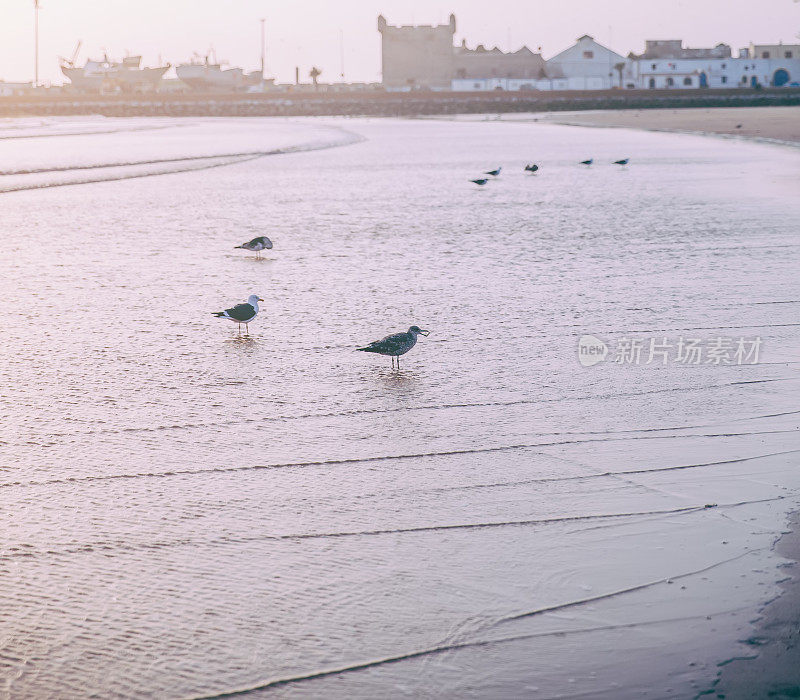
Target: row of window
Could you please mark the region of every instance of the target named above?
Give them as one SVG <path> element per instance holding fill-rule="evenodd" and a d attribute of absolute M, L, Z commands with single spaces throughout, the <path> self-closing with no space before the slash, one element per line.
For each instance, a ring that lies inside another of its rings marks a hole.
<path fill-rule="evenodd" d="M 673 63 L 669 63 L 668 66 L 673 70 L 677 70 L 677 65 Z M 654 62 L 651 66 L 652 70 L 656 70 L 658 65 Z M 726 65 L 727 64 L 723 63 L 721 65 L 721 69 L 726 69 Z"/>
<path fill-rule="evenodd" d="M 784 52 L 784 58 L 789 59 L 793 58 L 793 52 L 789 50 L 788 50 Z M 770 51 L 762 51 L 762 58 L 767 59 L 771 58 L 770 57 Z"/>
<path fill-rule="evenodd" d="M 666 79 L 666 85 L 669 87 L 673 87 L 675 84 L 674 80 L 671 76 Z M 689 77 L 683 77 L 683 85 L 689 86 L 692 85 L 692 79 Z M 650 89 L 655 87 L 655 79 L 650 77 L 649 84 Z"/>
<path fill-rule="evenodd" d="M 693 85 L 692 78 L 687 76 L 683 78 L 683 85 L 688 86 Z M 666 78 L 666 86 L 671 87 L 675 86 L 675 80 L 671 77 Z M 650 77 L 649 83 L 649 87 L 651 88 L 655 87 L 655 79 Z M 720 81 L 723 84 L 727 84 L 728 80 L 727 76 L 721 76 Z M 743 84 L 747 83 L 747 77 L 743 76 L 741 81 Z"/>

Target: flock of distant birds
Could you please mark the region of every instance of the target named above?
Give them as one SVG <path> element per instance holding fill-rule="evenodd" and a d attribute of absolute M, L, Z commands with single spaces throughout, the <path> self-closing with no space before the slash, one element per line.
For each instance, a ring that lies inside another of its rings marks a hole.
<path fill-rule="evenodd" d="M 483 175 L 491 177 L 481 177 L 469 181 L 479 186 L 485 186 L 491 179 L 499 176 L 502 170 L 502 166 L 495 169 L 483 172 Z M 524 165 L 524 171 L 531 173 L 535 173 L 540 169 L 539 165 L 534 163 Z M 622 166 L 627 165 L 630 159 L 628 158 L 612 161 L 613 164 Z M 579 162 L 580 165 L 591 166 L 595 160 L 591 158 Z"/>
<path fill-rule="evenodd" d="M 413 324 L 406 332 L 394 333 L 355 350 L 392 357 L 392 367 L 400 368 L 400 356 L 405 354 L 415 346 L 420 335 L 426 336 L 430 333 Z M 265 301 L 256 294 L 252 294 L 246 301 L 224 310 L 212 313 L 215 317 L 223 318 L 238 324 L 238 332 L 241 336 L 241 325 L 245 324 L 245 332 L 249 335 L 249 323 L 255 319 L 259 312 L 258 302 Z M 262 251 L 273 249 L 273 242 L 267 236 L 260 236 L 234 247 L 257 253 L 256 257 L 260 260 Z M 470 181 L 480 186 L 486 185 L 491 179 L 500 176 L 503 167 L 498 168 L 482 173 L 488 177 L 477 178 Z M 524 172 L 535 173 L 540 169 L 539 165 L 533 163 L 524 165 Z M 629 158 L 613 161 L 613 164 L 623 166 L 628 164 Z M 591 166 L 595 160 L 591 159 L 580 161 L 580 165 Z"/>
<path fill-rule="evenodd" d="M 392 357 L 392 367 L 400 368 L 400 356 L 406 353 L 414 347 L 419 335 L 427 336 L 430 332 L 413 325 L 406 332 L 394 333 L 355 350 L 388 356 Z M 215 317 L 227 319 L 238 324 L 238 333 L 241 337 L 241 324 L 245 325 L 245 332 L 249 335 L 249 323 L 255 319 L 259 312 L 258 302 L 265 301 L 255 293 L 248 297 L 247 301 L 222 311 L 212 312 Z M 234 248 L 256 252 L 256 257 L 260 260 L 262 251 L 273 249 L 273 242 L 266 236 L 259 236 Z"/>

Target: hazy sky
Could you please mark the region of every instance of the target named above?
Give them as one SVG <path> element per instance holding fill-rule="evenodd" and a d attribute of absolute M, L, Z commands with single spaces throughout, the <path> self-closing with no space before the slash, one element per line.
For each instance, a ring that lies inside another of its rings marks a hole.
<path fill-rule="evenodd" d="M 267 68 L 280 81 L 292 81 L 296 64 L 305 76 L 313 64 L 323 69 L 322 81 L 340 80 L 340 40 L 342 36 L 346 80 L 380 80 L 380 37 L 376 28 L 376 16 L 383 12 L 390 24 L 427 24 L 445 22 L 451 10 L 457 17 L 456 40 L 515 49 L 525 43 L 534 50 L 540 46 L 546 59 L 569 45 L 586 32 L 622 54 L 643 49 L 644 38 L 683 38 L 686 45 L 703 47 L 726 41 L 735 49 L 750 43 L 800 43 L 800 3 L 792 0 L 761 0 L 757 3 L 733 0 L 292 0 L 284 2 L 249 0 L 40 0 L 40 79 L 61 82 L 57 55 L 70 56 L 78 39 L 83 41 L 78 63 L 89 57 L 101 57 L 105 49 L 111 57 L 142 53 L 146 65 L 155 65 L 160 58 L 175 65 L 213 46 L 219 59 L 254 70 L 260 62 L 260 17 L 267 20 Z M 33 0 L 0 0 L 0 80 L 31 80 L 33 76 Z"/>

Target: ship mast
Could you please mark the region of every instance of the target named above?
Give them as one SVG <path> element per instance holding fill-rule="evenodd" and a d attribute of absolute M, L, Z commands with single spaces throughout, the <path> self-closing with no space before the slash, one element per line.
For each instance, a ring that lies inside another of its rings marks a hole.
<path fill-rule="evenodd" d="M 263 84 L 265 73 L 266 51 L 265 26 L 265 18 L 260 19 L 261 27 L 261 80 Z"/>
<path fill-rule="evenodd" d="M 40 0 L 34 0 L 35 22 L 35 74 L 34 87 L 39 87 L 39 18 Z"/>

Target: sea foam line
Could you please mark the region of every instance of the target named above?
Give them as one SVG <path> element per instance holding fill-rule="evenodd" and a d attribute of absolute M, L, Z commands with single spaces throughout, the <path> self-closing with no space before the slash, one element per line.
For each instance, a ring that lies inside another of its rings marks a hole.
<path fill-rule="evenodd" d="M 207 695 L 193 696 L 191 700 L 213 700 L 239 696 L 286 685 L 354 672 L 422 657 L 430 656 L 467 648 L 485 646 L 517 640 L 516 637 L 493 640 L 481 640 L 442 645 L 348 665 L 280 678 L 268 679 L 260 683 L 246 687 Z M 540 608 L 524 614 L 528 617 L 553 612 L 623 595 L 704 573 L 757 552 L 762 551 L 766 548 L 748 550 L 736 556 L 719 561 L 702 568 L 650 581 L 630 587 L 613 591 L 593 597 Z M 562 632 L 547 632 L 540 636 L 552 636 Z M 532 637 L 536 635 L 526 635 L 520 638 Z M 519 619 L 515 617 L 509 619 Z"/>
<path fill-rule="evenodd" d="M 627 398 L 677 391 L 703 391 L 733 386 L 784 381 L 781 377 L 772 379 L 748 380 L 713 385 L 680 387 L 670 387 L 638 392 L 632 392 L 571 397 L 557 397 L 546 399 L 518 399 L 509 401 L 439 404 L 417 406 L 367 409 L 356 409 L 344 411 L 239 418 L 234 420 L 136 427 L 106 428 L 95 430 L 63 432 L 48 432 L 47 436 L 48 440 L 56 437 L 68 437 L 145 432 L 156 432 L 166 430 L 185 430 L 230 427 L 247 424 L 258 424 L 267 422 L 346 417 L 361 415 L 382 414 L 400 412 L 446 410 L 466 408 L 506 407 L 590 400 L 603 400 Z M 799 410 L 734 419 L 715 423 L 659 428 L 630 429 L 626 431 L 612 431 L 615 433 L 694 429 L 750 420 L 795 414 Z M 539 433 L 539 435 L 586 434 L 610 434 L 610 431 L 584 431 L 568 433 Z M 6 442 L 5 444 L 20 446 L 27 446 L 32 442 L 28 439 L 20 442 Z M 555 388 L 548 385 L 540 385 L 545 388 Z"/>
<path fill-rule="evenodd" d="M 88 475 L 36 481 L 0 483 L 0 488 L 48 486 L 149 478 L 158 478 L 233 473 L 273 469 L 285 469 L 335 466 L 415 459 L 501 452 L 542 447 L 637 440 L 675 439 L 705 437 L 732 437 L 795 433 L 796 429 L 772 431 L 757 431 L 741 433 L 722 433 L 655 436 L 628 436 L 616 438 L 591 438 L 583 440 L 568 440 L 482 447 L 392 455 L 382 455 L 367 457 L 280 463 L 226 467 L 211 467 L 195 469 L 172 470 L 164 472 L 140 472 L 125 474 Z"/>
<path fill-rule="evenodd" d="M 784 500 L 786 495 L 768 498 L 723 504 L 711 504 L 654 510 L 560 516 L 545 518 L 473 523 L 462 523 L 352 531 L 280 534 L 261 534 L 242 536 L 228 536 L 203 540 L 185 538 L 177 540 L 133 543 L 117 542 L 99 542 L 79 544 L 60 549 L 8 551 L 0 555 L 0 561 L 23 559 L 37 559 L 44 556 L 62 556 L 74 554 L 96 553 L 105 556 L 112 556 L 116 553 L 162 550 L 178 547 L 208 547 L 237 545 L 264 542 L 319 540 L 383 536 L 387 535 L 433 533 L 461 530 L 482 530 L 498 528 L 540 526 L 576 522 L 615 520 L 626 518 L 686 514 L 716 509 L 734 508 L 746 505 Z"/>
<path fill-rule="evenodd" d="M 38 171 L 0 173 L 0 175 L 11 175 L 93 169 L 114 168 L 174 162 L 228 159 L 223 162 L 216 162 L 208 164 L 142 173 L 126 174 L 66 181 L 13 186 L 4 188 L 0 187 L 0 194 L 65 186 L 117 181 L 162 175 L 182 173 L 221 167 L 269 156 L 324 150 L 357 143 L 364 141 L 365 137 L 348 132 L 344 132 L 349 138 L 340 141 L 321 144 L 308 144 L 248 153 L 227 155 L 226 154 L 201 156 L 172 159 L 89 166 L 79 166 L 68 168 L 59 168 Z"/>

